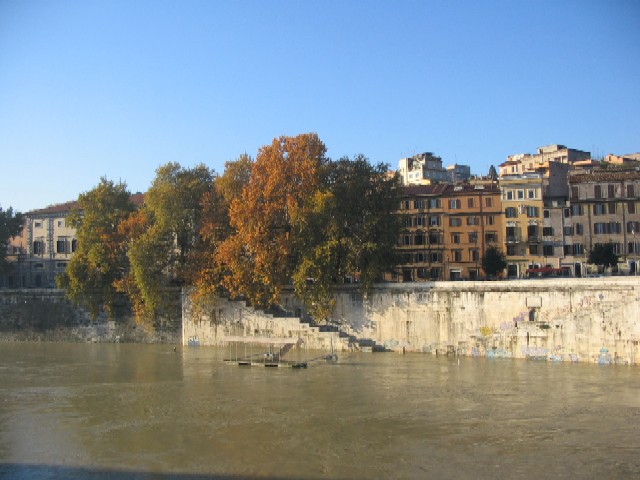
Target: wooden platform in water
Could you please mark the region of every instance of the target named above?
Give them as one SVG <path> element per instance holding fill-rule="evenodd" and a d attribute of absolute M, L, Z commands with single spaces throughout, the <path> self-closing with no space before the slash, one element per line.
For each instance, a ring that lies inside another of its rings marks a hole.
<path fill-rule="evenodd" d="M 234 364 L 240 366 L 259 366 L 273 368 L 307 368 L 307 362 L 303 361 L 291 361 L 279 360 L 257 359 L 225 359 L 225 363 Z"/>

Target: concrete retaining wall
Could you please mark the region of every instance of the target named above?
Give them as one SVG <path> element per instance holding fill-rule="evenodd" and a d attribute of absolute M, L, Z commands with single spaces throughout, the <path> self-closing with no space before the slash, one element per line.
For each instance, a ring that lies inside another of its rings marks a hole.
<path fill-rule="evenodd" d="M 178 343 L 181 337 L 179 295 L 178 291 L 169 291 L 167 297 L 175 297 L 176 312 L 164 319 L 154 331 L 148 331 L 136 324 L 130 311 L 121 307 L 116 319 L 109 319 L 101 315 L 94 321 L 87 312 L 68 301 L 61 289 L 0 289 L 0 341 L 43 341 L 96 342 Z"/>
<path fill-rule="evenodd" d="M 344 349 L 355 344 L 354 339 L 367 340 L 388 350 L 477 356 L 635 364 L 640 361 L 640 277 L 603 277 L 587 279 L 555 279 L 494 282 L 446 282 L 390 284 L 378 285 L 365 298 L 354 288 L 345 288 L 336 293 L 336 305 L 332 321 L 340 327 L 342 334 L 335 346 Z M 242 304 L 219 300 L 195 314 L 186 298 L 183 302 L 183 343 L 222 345 L 225 335 L 245 335 L 302 336 L 308 343 L 308 348 L 326 348 L 330 334 L 311 330 L 294 318 L 277 318 L 256 312 Z M 292 311 L 300 308 L 291 293 L 285 293 L 281 302 Z"/>

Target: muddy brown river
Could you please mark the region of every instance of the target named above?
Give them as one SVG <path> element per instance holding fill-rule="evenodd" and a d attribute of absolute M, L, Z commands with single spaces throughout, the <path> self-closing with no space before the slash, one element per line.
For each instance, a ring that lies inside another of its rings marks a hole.
<path fill-rule="evenodd" d="M 157 345 L 21 343 L 0 343 L 0 478 L 23 479 L 84 478 L 153 479 L 251 478 L 302 479 L 442 478 L 453 479 L 500 478 L 519 479 L 561 478 L 640 479 L 640 368 L 624 366 L 440 357 L 422 354 L 403 355 L 392 353 L 340 353 L 338 363 L 313 362 L 307 369 L 240 367 L 223 363 L 227 351 L 215 348 Z M 315 354 L 301 351 L 301 358 Z"/>

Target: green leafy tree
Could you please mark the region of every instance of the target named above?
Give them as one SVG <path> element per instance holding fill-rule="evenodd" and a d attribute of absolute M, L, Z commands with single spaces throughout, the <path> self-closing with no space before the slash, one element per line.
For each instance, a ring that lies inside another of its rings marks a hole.
<path fill-rule="evenodd" d="M 158 168 L 153 184 L 146 194 L 144 207 L 125 226 L 125 233 L 128 238 L 127 251 L 130 267 L 127 277 L 119 285 L 122 291 L 126 291 L 134 306 L 139 322 L 146 322 L 153 319 L 158 311 L 163 305 L 163 289 L 169 286 L 180 286 L 194 282 L 193 274 L 197 271 L 201 244 L 200 230 L 203 216 L 203 200 L 213 189 L 213 174 L 205 165 L 199 165 L 192 169 L 182 168 L 178 163 L 170 163 Z"/>
<path fill-rule="evenodd" d="M 503 251 L 502 251 L 496 247 L 488 247 L 485 251 L 482 261 L 482 267 L 486 275 L 490 277 L 501 277 L 503 274 L 507 266 L 506 257 Z"/>
<path fill-rule="evenodd" d="M 10 239 L 19 235 L 23 226 L 24 218 L 22 214 L 18 212 L 14 212 L 10 206 L 5 212 L 0 206 L 0 272 L 7 271 L 10 266 L 6 259 L 7 249 Z"/>
<path fill-rule="evenodd" d="M 236 160 L 225 162 L 225 167 L 223 175 L 215 179 L 216 187 L 218 194 L 222 196 L 229 205 L 235 199 L 240 197 L 244 188 L 249 182 L 253 160 L 249 155 L 245 153 L 239 156 Z"/>
<path fill-rule="evenodd" d="M 397 177 L 390 175 L 385 165 L 372 166 L 364 156 L 360 155 L 353 160 L 343 158 L 327 165 L 325 179 L 325 190 L 319 191 L 311 197 L 306 216 L 294 226 L 300 246 L 300 261 L 293 277 L 297 295 L 302 298 L 309 312 L 318 320 L 329 317 L 333 307 L 333 289 L 335 285 L 343 283 L 347 277 L 358 280 L 365 292 L 384 272 L 389 270 L 395 263 L 394 249 L 400 229 L 399 219 L 395 213 L 399 200 L 399 183 Z"/>
<path fill-rule="evenodd" d="M 125 246 L 126 240 L 119 230 L 119 226 L 135 209 L 131 196 L 124 183 L 115 183 L 103 177 L 100 182 L 94 189 L 80 195 L 78 199 L 79 210 L 70 214 L 69 225 L 77 229 L 78 247 L 65 272 L 56 278 L 57 286 L 65 289 L 67 297 L 75 303 L 85 307 L 95 317 L 103 310 L 113 317 L 113 309 L 117 294 L 116 284 L 123 276 L 127 269 L 127 262 Z"/>
<path fill-rule="evenodd" d="M 615 245 L 612 243 L 607 243 L 605 244 L 596 244 L 589 253 L 588 262 L 605 268 L 617 266 L 619 259 L 618 255 L 615 252 Z"/>

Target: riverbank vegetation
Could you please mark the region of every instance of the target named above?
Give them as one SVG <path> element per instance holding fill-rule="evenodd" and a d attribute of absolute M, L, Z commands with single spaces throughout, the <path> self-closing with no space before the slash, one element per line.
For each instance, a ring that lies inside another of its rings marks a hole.
<path fill-rule="evenodd" d="M 88 308 L 94 315 L 101 311 L 111 312 L 115 296 L 125 293 L 139 322 L 148 323 L 162 309 L 164 288 L 174 286 L 193 286 L 195 297 L 221 293 L 234 298 L 243 297 L 256 307 L 276 306 L 283 285 L 291 285 L 315 320 L 327 319 L 333 307 L 333 286 L 353 281 L 366 289 L 394 264 L 393 251 L 400 229 L 400 218 L 394 214 L 399 201 L 399 180 L 383 164 L 373 165 L 363 156 L 333 160 L 326 157 L 326 147 L 315 133 L 279 138 L 259 149 L 255 160 L 245 154 L 225 164 L 225 171 L 219 176 L 203 164 L 190 169 L 173 162 L 160 167 L 141 207 L 134 206 L 125 184 L 103 178 L 94 189 L 81 195 L 78 200 L 80 210 L 71 217 L 71 224 L 78 230 L 78 248 L 65 273 L 57 282 L 74 302 Z"/>

